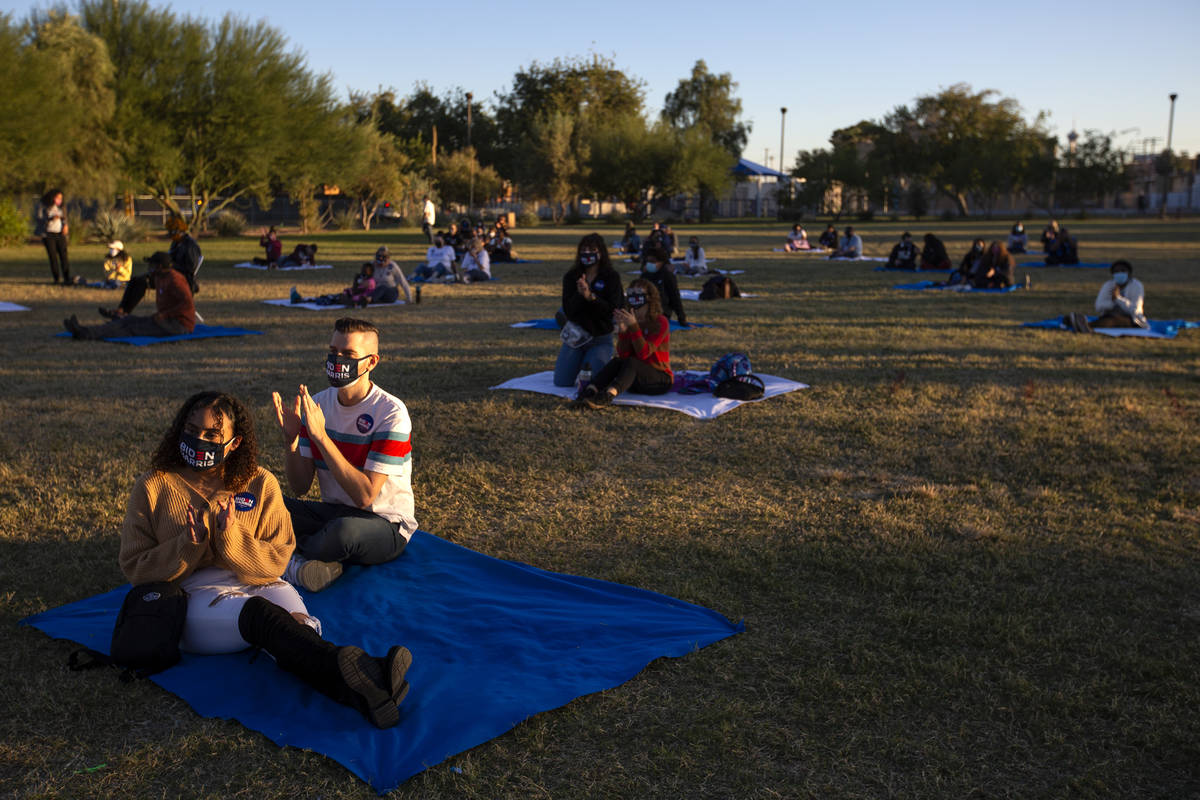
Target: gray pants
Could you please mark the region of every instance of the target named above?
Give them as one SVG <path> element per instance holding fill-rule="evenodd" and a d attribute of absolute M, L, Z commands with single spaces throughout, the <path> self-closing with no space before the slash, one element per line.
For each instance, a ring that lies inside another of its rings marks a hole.
<path fill-rule="evenodd" d="M 81 338 L 94 339 L 141 336 L 164 337 L 185 334 L 189 332 L 182 324 L 175 320 L 156 321 L 153 317 L 129 315 L 120 317 L 102 325 L 81 328 Z"/>

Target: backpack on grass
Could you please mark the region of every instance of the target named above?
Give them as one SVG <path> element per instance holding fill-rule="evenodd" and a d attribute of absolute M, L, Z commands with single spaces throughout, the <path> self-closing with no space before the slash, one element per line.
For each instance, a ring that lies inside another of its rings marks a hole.
<path fill-rule="evenodd" d="M 741 293 L 731 277 L 724 275 L 717 275 L 708 279 L 703 286 L 699 294 L 699 300 L 726 299 L 741 297 Z"/>
<path fill-rule="evenodd" d="M 178 584 L 163 581 L 141 584 L 132 588 L 126 596 L 117 617 L 113 633 L 109 657 L 90 649 L 77 650 L 69 656 L 68 666 L 74 671 L 100 666 L 113 665 L 126 668 L 121 679 L 126 681 L 160 672 L 180 661 L 179 645 L 186 618 L 188 596 Z"/>

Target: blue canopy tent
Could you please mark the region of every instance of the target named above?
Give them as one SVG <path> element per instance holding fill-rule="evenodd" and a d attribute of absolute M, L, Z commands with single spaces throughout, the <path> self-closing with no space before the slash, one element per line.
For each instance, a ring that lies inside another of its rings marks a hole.
<path fill-rule="evenodd" d="M 790 180 L 790 176 L 778 171 L 743 158 L 739 158 L 737 162 L 731 169 L 732 174 L 739 179 L 753 179 L 757 186 L 757 193 L 755 199 L 755 216 L 762 216 L 762 183 L 765 178 L 775 178 L 777 183 L 782 180 Z"/>

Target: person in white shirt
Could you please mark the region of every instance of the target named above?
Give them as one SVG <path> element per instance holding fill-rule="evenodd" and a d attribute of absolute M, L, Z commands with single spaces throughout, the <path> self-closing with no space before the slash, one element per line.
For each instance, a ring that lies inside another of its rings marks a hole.
<path fill-rule="evenodd" d="M 682 272 L 687 275 L 700 275 L 708 273 L 708 268 L 704 249 L 700 245 L 698 237 L 692 236 L 689 241 L 689 245 L 684 254 L 684 262 Z"/>
<path fill-rule="evenodd" d="M 433 241 L 433 228 L 436 218 L 436 212 L 435 207 L 427 194 L 423 199 L 422 226 L 422 230 L 427 239 L 428 243 L 432 245 Z"/>
<path fill-rule="evenodd" d="M 863 252 L 863 244 L 861 239 L 855 232 L 853 226 L 847 226 L 845 230 L 845 235 L 841 240 L 838 248 L 829 258 L 834 258 L 857 259 L 861 257 Z"/>
<path fill-rule="evenodd" d="M 806 250 L 810 250 L 811 246 L 807 238 L 807 233 L 801 225 L 797 222 L 789 233 L 785 245 L 785 251 L 790 252 Z"/>
<path fill-rule="evenodd" d="M 1076 312 L 1066 316 L 1065 321 L 1069 327 L 1078 332 L 1090 332 L 1095 328 L 1149 328 L 1149 323 L 1144 313 L 1144 285 L 1132 276 L 1133 267 L 1127 260 L 1117 260 L 1110 267 L 1111 278 L 1103 284 L 1097 296 L 1094 308 L 1099 317 L 1096 321 L 1089 323 L 1085 314 Z"/>
<path fill-rule="evenodd" d="M 414 282 L 424 282 L 434 279 L 438 279 L 453 275 L 454 270 L 455 252 L 453 247 L 445 243 L 443 236 L 439 235 L 434 238 L 433 244 L 428 248 L 425 263 L 418 266 L 410 279 Z"/>
<path fill-rule="evenodd" d="M 464 283 L 490 281 L 492 277 L 490 270 L 490 260 L 482 241 L 476 236 L 470 240 L 467 251 L 463 257 L 458 272 L 458 280 Z"/>

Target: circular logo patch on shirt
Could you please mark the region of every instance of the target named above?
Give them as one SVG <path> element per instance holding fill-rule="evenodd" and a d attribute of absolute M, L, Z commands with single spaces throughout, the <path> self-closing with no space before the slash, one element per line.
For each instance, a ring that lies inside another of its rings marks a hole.
<path fill-rule="evenodd" d="M 599 290 L 603 289 L 605 286 L 605 282 L 602 280 L 598 280 L 593 284 L 593 288 Z"/>
<path fill-rule="evenodd" d="M 247 492 L 235 494 L 234 499 L 235 508 L 240 511 L 248 511 L 253 509 L 257 504 L 257 499 L 254 494 Z"/>
<path fill-rule="evenodd" d="M 366 433 L 370 431 L 374 424 L 373 418 L 368 414 L 363 413 L 356 420 L 356 427 L 360 433 Z"/>

